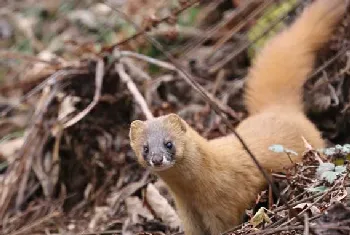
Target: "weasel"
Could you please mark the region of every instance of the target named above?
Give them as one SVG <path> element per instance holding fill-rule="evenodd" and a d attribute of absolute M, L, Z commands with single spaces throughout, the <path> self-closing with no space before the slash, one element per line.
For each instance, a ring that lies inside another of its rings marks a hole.
<path fill-rule="evenodd" d="M 240 143 L 233 134 L 210 140 L 205 139 L 176 114 L 169 114 L 146 121 L 136 120 L 131 123 L 129 136 L 131 146 L 140 164 L 148 168 L 166 182 L 174 198 L 178 212 L 183 224 L 185 233 L 191 235 L 218 234 L 242 222 L 245 209 L 251 207 L 258 193 L 266 187 L 266 181 Z M 246 88 L 244 97 L 249 115 L 236 129 L 266 171 L 280 172 L 293 164 L 285 154 L 271 152 L 268 147 L 274 144 L 280 144 L 297 152 L 298 156 L 293 157 L 294 162 L 301 161 L 304 149 L 303 136 L 314 148 L 321 148 L 325 145 L 320 133 L 303 112 L 302 90 L 308 74 L 312 71 L 317 51 L 329 40 L 334 29 L 345 13 L 347 5 L 347 0 L 316 0 L 310 6 L 306 7 L 300 16 L 286 29 L 269 40 L 258 54 L 248 73 Z"/>

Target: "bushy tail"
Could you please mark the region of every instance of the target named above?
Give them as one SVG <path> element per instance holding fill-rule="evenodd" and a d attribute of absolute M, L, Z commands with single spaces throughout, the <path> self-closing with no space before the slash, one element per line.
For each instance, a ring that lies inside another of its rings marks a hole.
<path fill-rule="evenodd" d="M 322 47 L 329 39 L 334 29 L 345 13 L 347 6 L 347 0 L 317 0 L 308 6 L 290 27 L 269 40 L 261 51 L 257 56 L 253 65 L 249 72 L 248 77 L 245 98 L 246 105 L 250 114 L 259 112 L 274 105 L 282 105 L 302 111 L 303 106 L 302 99 L 302 87 L 308 75 L 313 68 L 316 51 Z"/>

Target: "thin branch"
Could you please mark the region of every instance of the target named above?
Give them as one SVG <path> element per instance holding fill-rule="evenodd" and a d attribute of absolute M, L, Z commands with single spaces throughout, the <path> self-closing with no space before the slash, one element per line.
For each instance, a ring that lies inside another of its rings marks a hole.
<path fill-rule="evenodd" d="M 223 44 L 227 42 L 232 36 L 241 30 L 241 29 L 258 15 L 262 13 L 267 7 L 271 5 L 271 3 L 275 0 L 269 0 L 267 1 L 263 1 L 262 5 L 258 6 L 246 19 L 241 21 L 237 26 L 232 28 L 223 38 L 216 43 L 212 49 L 213 53 L 214 52 L 221 48 Z"/>
<path fill-rule="evenodd" d="M 48 131 L 43 130 L 41 125 L 44 119 L 44 115 L 52 102 L 57 93 L 58 88 L 56 83 L 52 88 L 48 86 L 43 91 L 33 116 L 31 120 L 31 125 L 25 136 L 24 142 L 17 156 L 20 161 L 18 165 L 15 164 L 16 169 L 10 172 L 16 175 L 17 177 L 16 181 L 12 182 L 11 186 L 12 194 L 17 194 L 16 201 L 16 208 L 18 211 L 24 202 L 26 187 L 32 167 L 33 162 L 35 157 L 41 152 L 44 145 L 47 140 L 49 135 Z M 19 187 L 14 185 L 20 180 Z"/>
<path fill-rule="evenodd" d="M 19 230 L 14 232 L 8 235 L 19 235 L 24 233 L 28 234 L 29 231 L 38 226 L 50 220 L 55 217 L 59 216 L 60 214 L 60 212 L 53 212 L 48 215 L 35 221 L 27 226 L 24 227 Z"/>
<path fill-rule="evenodd" d="M 304 225 L 299 225 L 295 226 L 288 226 L 277 228 L 270 229 L 266 230 L 256 231 L 258 232 L 249 233 L 249 235 L 263 235 L 278 234 L 279 232 L 295 230 L 302 230 L 304 229 Z M 346 225 L 343 226 L 338 224 L 331 224 L 329 225 L 310 225 L 309 228 L 312 229 L 324 229 L 335 230 L 340 231 L 338 230 L 350 231 L 350 227 Z"/>
<path fill-rule="evenodd" d="M 2 58 L 13 59 L 17 59 L 26 60 L 26 62 L 35 63 L 44 63 L 55 67 L 61 65 L 59 64 L 62 64 L 57 61 L 49 61 L 41 59 L 35 56 L 25 54 L 17 52 L 5 50 L 0 50 L 0 57 Z"/>
<path fill-rule="evenodd" d="M 127 86 L 129 90 L 134 97 L 136 102 L 137 102 L 147 119 L 151 119 L 154 117 L 147 104 L 144 98 L 140 92 L 135 84 L 130 77 L 126 72 L 123 64 L 121 63 L 117 63 L 116 65 L 116 69 L 121 79 Z"/>
<path fill-rule="evenodd" d="M 309 235 L 310 233 L 310 226 L 307 214 L 305 212 L 304 217 L 304 231 L 303 235 Z"/>
<path fill-rule="evenodd" d="M 130 51 L 120 51 L 120 56 L 132 57 L 135 58 L 146 61 L 149 63 L 151 63 L 169 70 L 176 71 L 177 71 L 177 69 L 174 65 L 167 62 L 163 61 L 137 53 Z"/>
<path fill-rule="evenodd" d="M 98 59 L 96 67 L 95 82 L 95 93 L 93 99 L 93 100 L 84 110 L 79 113 L 74 117 L 62 125 L 64 129 L 73 125 L 78 122 L 83 118 L 96 106 L 99 101 L 101 94 L 103 80 L 104 74 L 104 63 L 102 59 Z"/>
<path fill-rule="evenodd" d="M 126 56 L 135 58 L 143 60 L 149 63 L 151 63 L 163 68 L 179 73 L 177 74 L 184 79 L 186 82 L 187 80 L 186 74 L 182 70 L 170 63 L 163 61 L 150 57 L 144 55 L 129 51 L 121 51 L 119 56 Z M 221 102 L 214 96 L 202 88 L 206 96 L 218 107 L 220 111 L 225 113 L 227 114 L 236 120 L 240 120 L 237 114 L 227 105 L 226 105 Z M 194 89 L 196 89 L 195 86 Z"/>
<path fill-rule="evenodd" d="M 237 56 L 244 51 L 254 43 L 261 39 L 264 36 L 268 33 L 278 24 L 285 18 L 289 15 L 289 13 L 295 10 L 302 2 L 303 1 L 300 1 L 292 7 L 292 9 L 287 12 L 279 17 L 275 20 L 267 27 L 253 40 L 243 44 L 241 47 L 234 51 L 225 58 L 214 65 L 209 69 L 209 73 L 215 73 L 219 70 L 229 62 L 231 61 Z"/>
<path fill-rule="evenodd" d="M 242 13 L 246 11 L 250 4 L 254 2 L 255 1 L 251 1 L 247 3 L 242 7 L 238 8 L 237 11 L 232 12 L 227 18 L 225 18 L 217 24 L 210 28 L 204 37 L 198 40 L 193 43 L 188 43 L 185 47 L 181 49 L 182 53 L 187 54 L 198 48 L 201 44 L 210 38 L 214 36 L 212 35 L 218 34 L 218 31 L 224 27 L 235 19 L 239 17 L 238 16 L 242 15 Z"/>
<path fill-rule="evenodd" d="M 322 71 L 326 69 L 327 68 L 337 60 L 335 59 L 337 59 L 348 51 L 347 48 L 343 48 L 343 49 L 338 51 L 336 55 L 335 55 L 329 59 L 315 70 L 313 73 L 308 76 L 308 80 L 313 78 L 317 75 Z M 320 86 L 316 86 L 318 87 Z M 315 89 L 316 87 L 315 88 L 312 89 Z"/>
<path fill-rule="evenodd" d="M 31 97 L 39 92 L 45 87 L 48 85 L 53 84 L 69 75 L 80 74 L 82 74 L 82 71 L 76 70 L 71 70 L 71 71 L 62 69 L 64 70 L 58 70 L 58 71 L 54 73 L 38 85 L 36 86 L 26 94 L 19 98 L 19 99 L 18 103 L 12 106 L 6 108 L 0 112 L 0 117 L 4 117 L 5 116 L 12 110 L 17 107 L 22 103 L 27 100 Z"/>
<path fill-rule="evenodd" d="M 346 176 L 344 176 L 336 181 L 332 187 L 325 191 L 323 195 L 322 195 L 314 201 L 299 213 L 298 213 L 297 217 L 295 217 L 293 218 L 281 225 L 279 227 L 288 225 L 289 224 L 295 221 L 295 219 L 300 218 L 298 217 L 302 215 L 309 210 L 317 203 L 322 200 L 322 199 L 336 188 L 337 185 L 338 187 L 338 183 L 340 183 L 344 180 Z"/>
<path fill-rule="evenodd" d="M 178 9 L 172 13 L 172 15 L 167 16 L 160 19 L 153 23 L 152 27 L 156 27 L 157 26 L 161 23 L 168 21 L 169 19 L 170 18 L 175 16 L 175 17 L 182 13 L 184 11 L 193 6 L 199 2 L 199 0 L 195 0 L 187 3 L 185 2 L 183 7 Z M 142 35 L 146 34 L 148 30 L 146 27 L 146 29 L 142 29 L 138 28 L 138 32 L 132 36 L 125 39 L 115 44 L 105 48 L 101 51 L 105 52 L 109 52 L 113 51 L 113 49 L 119 46 L 137 38 Z M 98 0 L 102 3 L 106 5 L 112 9 L 114 9 L 114 8 L 110 6 L 102 0 Z M 126 15 L 125 13 L 122 14 Z"/>

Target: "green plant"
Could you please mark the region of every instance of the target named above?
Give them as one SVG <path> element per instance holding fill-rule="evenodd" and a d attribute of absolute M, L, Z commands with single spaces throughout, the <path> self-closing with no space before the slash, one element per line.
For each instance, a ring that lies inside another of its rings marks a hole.
<path fill-rule="evenodd" d="M 298 155 L 295 151 L 288 149 L 281 145 L 277 144 L 273 145 L 272 144 L 269 148 L 269 150 L 274 151 L 272 152 L 280 153 L 284 152 L 288 154 Z"/>
<path fill-rule="evenodd" d="M 337 178 L 340 175 L 345 172 L 346 172 L 346 166 L 342 165 L 343 166 L 336 166 L 336 165 L 332 163 L 327 162 L 325 163 L 320 163 L 320 164 L 317 169 L 317 171 L 316 171 L 319 178 L 319 179 L 323 180 L 323 179 L 332 184 Z"/>

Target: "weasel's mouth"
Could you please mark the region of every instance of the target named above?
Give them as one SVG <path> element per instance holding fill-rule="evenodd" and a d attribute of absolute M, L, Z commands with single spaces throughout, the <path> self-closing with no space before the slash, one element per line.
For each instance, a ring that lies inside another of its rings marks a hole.
<path fill-rule="evenodd" d="M 148 164 L 149 168 L 151 168 L 151 170 L 158 171 L 162 171 L 170 168 L 175 164 L 175 160 L 168 160 L 166 156 L 164 155 L 162 156 L 157 156 L 159 157 L 149 159 Z"/>

